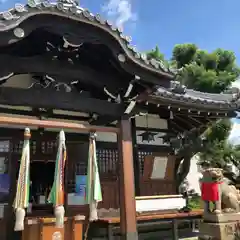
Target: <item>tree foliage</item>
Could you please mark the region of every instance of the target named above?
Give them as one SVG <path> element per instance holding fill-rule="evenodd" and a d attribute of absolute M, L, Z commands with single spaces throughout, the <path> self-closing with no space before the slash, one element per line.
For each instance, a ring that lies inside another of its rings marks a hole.
<path fill-rule="evenodd" d="M 156 47 L 147 53 L 147 57 L 148 59 L 152 59 L 152 58 L 157 60 L 160 61 L 165 61 L 164 54 L 161 53 L 157 45 Z"/>
<path fill-rule="evenodd" d="M 189 88 L 203 92 L 214 93 L 220 93 L 226 91 L 237 78 L 239 77 L 240 73 L 235 61 L 236 59 L 234 54 L 232 51 L 221 49 L 219 48 L 211 52 L 199 49 L 195 44 L 191 44 L 179 44 L 175 46 L 172 52 L 172 56 L 168 63 L 172 67 L 178 70 L 177 80 Z M 200 163 L 208 162 L 213 166 L 218 166 L 226 169 L 228 164 L 230 162 L 239 167 L 240 154 L 239 153 L 240 147 L 234 147 L 228 142 L 228 138 L 231 128 L 231 123 L 229 119 L 223 119 L 225 120 L 220 120 L 213 124 L 204 134 L 206 144 L 203 151 L 200 154 Z M 147 53 L 148 58 L 154 58 L 157 60 L 166 62 L 164 55 L 160 52 L 158 46 L 155 49 Z"/>
<path fill-rule="evenodd" d="M 180 44 L 175 46 L 173 50 L 172 63 L 180 70 L 178 76 L 178 80 L 189 88 L 204 92 L 215 93 L 220 93 L 226 90 L 231 84 L 239 75 L 239 70 L 236 65 L 235 60 L 235 56 L 233 52 L 221 49 L 217 49 L 214 51 L 209 53 L 205 51 L 198 49 L 196 45 L 192 44 Z"/>

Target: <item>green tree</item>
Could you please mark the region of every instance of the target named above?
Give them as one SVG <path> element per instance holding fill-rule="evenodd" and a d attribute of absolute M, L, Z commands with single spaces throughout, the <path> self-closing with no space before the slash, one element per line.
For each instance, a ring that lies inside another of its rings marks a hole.
<path fill-rule="evenodd" d="M 231 51 L 220 49 L 210 52 L 199 49 L 195 44 L 187 44 L 181 44 L 175 45 L 172 53 L 172 57 L 168 64 L 172 67 L 178 70 L 177 80 L 189 88 L 203 92 L 214 93 L 220 93 L 226 91 L 239 76 L 240 71 L 235 62 L 235 54 Z M 238 159 L 240 147 L 235 147 L 228 143 L 228 138 L 231 127 L 231 123 L 229 119 L 223 119 L 225 120 L 220 120 L 215 123 L 204 133 L 205 141 L 205 146 L 200 155 L 200 163 L 207 162 L 214 166 L 219 166 L 227 169 L 227 163 L 231 162 L 238 167 Z M 158 46 L 156 49 L 147 53 L 148 58 L 153 58 L 166 62 L 164 55 L 160 52 Z M 189 164 L 185 164 L 185 176 L 189 168 Z M 190 161 L 190 157 L 188 156 L 186 161 Z M 183 180 L 184 174 L 180 180 Z"/>
<path fill-rule="evenodd" d="M 178 80 L 182 83 L 188 87 L 199 91 L 211 93 L 220 93 L 226 90 L 231 84 L 239 75 L 239 70 L 236 65 L 235 60 L 235 56 L 233 52 L 221 49 L 217 49 L 210 53 L 199 49 L 193 44 L 180 44 L 175 46 L 173 50 L 172 63 L 179 69 Z"/>
<path fill-rule="evenodd" d="M 210 53 L 197 48 L 196 44 L 181 44 L 175 46 L 173 50 L 172 63 L 179 69 L 178 80 L 189 88 L 204 92 L 213 93 L 221 93 L 228 89 L 231 85 L 239 76 L 239 71 L 235 61 L 235 56 L 233 52 L 221 49 L 217 49 Z M 234 163 L 239 166 L 237 158 L 239 150 L 233 146 L 228 142 L 228 138 L 231 128 L 231 123 L 229 119 L 225 119 L 216 122 L 204 133 L 205 141 L 205 145 L 200 154 L 200 163 L 207 162 L 212 166 L 216 166 L 221 167 L 227 170 L 228 163 Z"/>
<path fill-rule="evenodd" d="M 148 52 L 147 53 L 147 58 L 150 59 L 154 58 L 155 59 L 159 61 L 163 61 L 165 62 L 164 54 L 161 53 L 157 45 L 155 48 Z"/>
<path fill-rule="evenodd" d="M 228 164 L 231 163 L 232 158 L 236 155 L 235 151 L 235 147 L 228 142 L 228 138 L 231 128 L 231 123 L 229 119 L 226 119 L 215 122 L 204 134 L 205 139 L 206 137 L 206 143 L 203 150 L 199 153 L 200 158 L 199 163 L 202 165 L 207 163 L 213 167 L 220 167 L 226 170 L 228 168 Z"/>

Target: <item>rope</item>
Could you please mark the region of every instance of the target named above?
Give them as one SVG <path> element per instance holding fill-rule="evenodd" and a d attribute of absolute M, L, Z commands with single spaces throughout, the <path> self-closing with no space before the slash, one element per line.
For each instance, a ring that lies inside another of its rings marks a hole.
<path fill-rule="evenodd" d="M 90 225 L 90 221 L 88 221 L 87 227 L 85 232 L 84 235 L 84 240 L 87 240 L 89 229 Z"/>

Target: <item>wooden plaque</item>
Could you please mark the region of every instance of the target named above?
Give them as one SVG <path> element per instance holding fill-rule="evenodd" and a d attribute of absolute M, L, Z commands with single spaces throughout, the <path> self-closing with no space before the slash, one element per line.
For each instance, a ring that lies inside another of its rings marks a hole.
<path fill-rule="evenodd" d="M 171 181 L 174 180 L 174 170 L 175 160 L 175 156 L 171 155 L 168 155 L 156 154 L 154 155 L 149 155 L 145 157 L 144 162 L 144 169 L 143 176 L 144 180 L 167 180 Z"/>

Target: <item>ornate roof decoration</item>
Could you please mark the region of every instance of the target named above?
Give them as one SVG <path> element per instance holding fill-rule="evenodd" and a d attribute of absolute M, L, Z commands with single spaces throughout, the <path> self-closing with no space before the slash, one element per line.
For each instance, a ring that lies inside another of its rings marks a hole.
<path fill-rule="evenodd" d="M 178 83 L 173 81 L 170 88 L 158 87 L 154 94 L 151 95 L 149 101 L 153 100 L 155 102 L 161 104 L 160 102 L 170 105 L 173 104 L 182 105 L 186 105 L 186 107 L 193 106 L 197 107 L 201 106 L 205 109 L 218 109 L 219 111 L 232 110 L 237 110 L 240 106 L 240 93 L 224 93 L 218 94 L 201 92 L 190 89 L 188 89 L 184 86 Z"/>
<path fill-rule="evenodd" d="M 165 76 L 166 78 L 173 79 L 175 74 L 172 69 L 165 66 L 163 62 L 157 61 L 154 59 L 148 60 L 146 54 L 138 52 L 135 47 L 130 45 L 131 37 L 124 36 L 121 29 L 114 26 L 108 21 L 104 20 L 99 14 L 94 15 L 87 10 L 79 7 L 75 0 L 61 0 L 56 3 L 52 3 L 47 0 L 45 1 L 33 0 L 29 0 L 26 6 L 18 3 L 17 2 L 13 8 L 0 14 L 0 38 L 4 39 L 1 35 L 6 34 L 12 31 L 12 41 L 5 42 L 8 44 L 17 41 L 23 38 L 29 34 L 29 29 L 25 29 L 22 23 L 26 20 L 35 16 L 42 15 L 53 15 L 76 21 L 82 23 L 90 25 L 100 29 L 106 32 L 117 41 L 122 50 L 118 54 L 118 59 L 123 65 L 128 59 L 143 68 L 161 76 Z"/>

